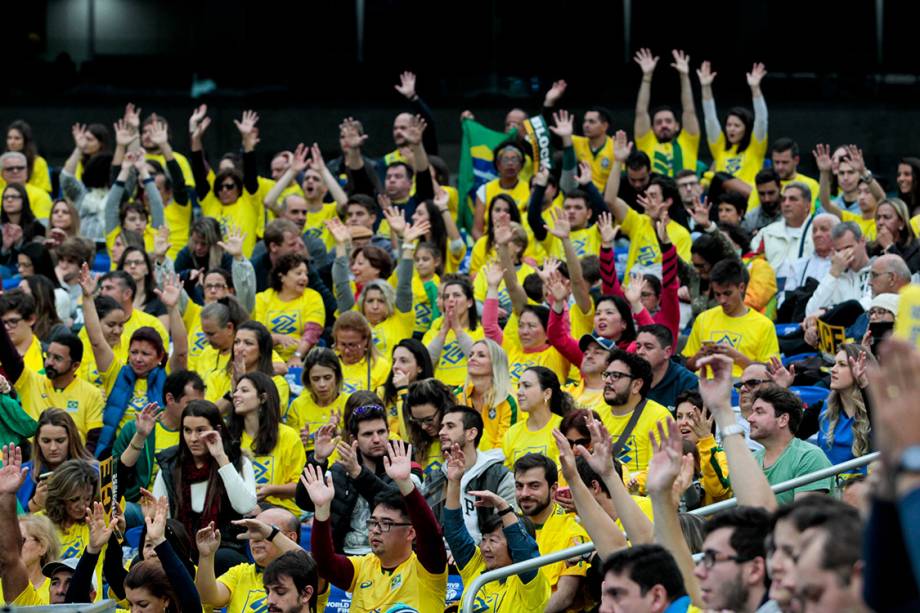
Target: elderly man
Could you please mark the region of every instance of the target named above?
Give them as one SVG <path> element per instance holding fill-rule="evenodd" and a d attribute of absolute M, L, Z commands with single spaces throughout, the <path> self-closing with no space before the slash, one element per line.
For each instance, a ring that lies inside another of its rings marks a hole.
<path fill-rule="evenodd" d="M 784 187 L 781 209 L 783 219 L 767 225 L 756 235 L 751 245 L 752 251 L 764 253 L 767 260 L 776 272 L 778 288 L 782 288 L 791 271 L 791 265 L 796 259 L 808 256 L 815 252 L 810 227 L 813 221 L 810 216 L 812 192 L 808 185 L 798 181 L 793 181 Z"/>
<path fill-rule="evenodd" d="M 787 277 L 784 289 L 781 294 L 780 303 L 781 305 L 787 294 L 801 287 L 805 287 L 809 279 L 819 281 L 827 275 L 831 265 L 831 256 L 834 251 L 832 236 L 833 229 L 840 223 L 840 219 L 828 213 L 822 213 L 815 216 L 811 225 L 812 239 L 814 250 L 812 254 L 796 259 L 791 266 L 791 274 Z"/>
<path fill-rule="evenodd" d="M 15 183 L 24 185 L 28 196 L 30 207 L 36 219 L 46 223 L 51 212 L 52 202 L 49 194 L 42 189 L 28 183 L 29 177 L 28 165 L 26 156 L 19 152 L 6 152 L 0 158 L 0 175 L 3 181 L 3 185 Z"/>
<path fill-rule="evenodd" d="M 806 307 L 806 314 L 811 315 L 823 308 L 828 308 L 849 300 L 857 300 L 866 310 L 874 293 L 870 285 L 870 269 L 871 263 L 866 250 L 866 240 L 856 222 L 848 221 L 839 224 L 832 230 L 832 239 L 834 248 L 828 273 L 822 277 Z"/>

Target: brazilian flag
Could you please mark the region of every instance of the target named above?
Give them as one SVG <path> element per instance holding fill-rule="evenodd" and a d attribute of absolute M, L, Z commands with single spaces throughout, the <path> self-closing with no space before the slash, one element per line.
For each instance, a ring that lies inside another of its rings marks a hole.
<path fill-rule="evenodd" d="M 458 185 L 459 202 L 458 207 L 458 227 L 471 231 L 473 224 L 473 200 L 477 188 L 498 176 L 493 164 L 493 149 L 513 135 L 489 129 L 471 118 L 462 121 L 462 138 Z"/>

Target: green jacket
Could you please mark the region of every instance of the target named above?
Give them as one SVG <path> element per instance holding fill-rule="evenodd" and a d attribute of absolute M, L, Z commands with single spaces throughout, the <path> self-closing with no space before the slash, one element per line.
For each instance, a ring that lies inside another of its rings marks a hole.
<path fill-rule="evenodd" d="M 23 409 L 19 401 L 3 393 L 0 397 L 0 444 L 5 445 L 12 443 L 18 446 L 22 446 L 23 442 L 34 435 L 37 427 L 37 422 L 27 413 Z"/>
<path fill-rule="evenodd" d="M 113 446 L 112 457 L 116 459 L 119 495 L 123 495 L 127 501 L 136 502 L 140 499 L 140 488 L 150 489 L 154 463 L 156 446 L 155 441 L 156 427 L 145 440 L 144 449 L 140 454 L 134 467 L 125 467 L 121 465 L 120 460 L 121 455 L 128 447 L 136 431 L 136 423 L 132 421 L 127 423 L 121 430 Z"/>

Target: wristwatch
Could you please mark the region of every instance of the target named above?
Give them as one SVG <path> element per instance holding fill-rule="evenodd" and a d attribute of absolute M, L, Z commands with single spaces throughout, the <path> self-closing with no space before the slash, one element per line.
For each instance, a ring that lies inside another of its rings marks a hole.
<path fill-rule="evenodd" d="M 723 439 L 728 436 L 735 435 L 744 435 L 744 429 L 741 425 L 737 424 L 731 424 L 721 429 L 721 436 Z"/>
<path fill-rule="evenodd" d="M 920 445 L 913 445 L 906 448 L 902 453 L 896 469 L 896 473 L 910 472 L 913 473 L 920 473 Z"/>
<path fill-rule="evenodd" d="M 860 178 L 863 182 L 867 183 L 871 183 L 873 179 L 873 175 L 872 171 L 867 169 L 865 174 L 861 177 Z"/>

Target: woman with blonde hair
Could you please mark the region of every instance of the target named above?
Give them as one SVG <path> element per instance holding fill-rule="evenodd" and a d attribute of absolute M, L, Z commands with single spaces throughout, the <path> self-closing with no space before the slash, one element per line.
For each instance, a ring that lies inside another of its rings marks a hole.
<path fill-rule="evenodd" d="M 870 256 L 878 256 L 886 254 L 895 254 L 901 256 L 907 264 L 912 274 L 920 270 L 920 242 L 917 238 L 916 229 L 911 222 L 909 209 L 906 203 L 898 198 L 888 198 L 879 202 L 875 212 L 876 230 L 876 240 L 868 245 L 867 251 Z"/>
<path fill-rule="evenodd" d="M 58 559 L 61 547 L 55 526 L 47 516 L 38 514 L 21 516 L 19 520 L 19 528 L 23 538 L 23 542 L 21 552 L 22 560 L 27 570 L 29 578 L 42 602 L 50 603 L 50 579 L 43 574 L 43 567 L 50 562 Z M 2 588 L 0 588 L 0 598 L 2 598 Z"/>
<path fill-rule="evenodd" d="M 501 346 L 491 339 L 481 339 L 473 344 L 468 359 L 467 380 L 458 398 L 459 403 L 469 406 L 479 412 L 483 419 L 484 431 L 478 448 L 484 451 L 501 447 L 505 432 L 518 421 L 518 405 L 512 391 L 507 354 Z"/>
<path fill-rule="evenodd" d="M 100 491 L 100 480 L 97 467 L 91 462 L 81 459 L 70 459 L 57 468 L 48 480 L 45 513 L 54 525 L 61 543 L 61 558 L 66 558 L 80 556 L 88 543 L 90 534 L 86 511 L 94 500 L 98 500 Z"/>
<path fill-rule="evenodd" d="M 343 391 L 348 394 L 361 390 L 375 390 L 385 383 L 390 369 L 389 360 L 382 354 L 373 341 L 373 335 L 371 327 L 364 315 L 356 311 L 347 311 L 340 315 L 334 324 L 332 334 L 335 350 L 342 364 L 343 380 Z"/>
<path fill-rule="evenodd" d="M 831 370 L 830 393 L 819 413 L 818 422 L 818 445 L 825 453 L 833 465 L 867 454 L 871 451 L 870 434 L 871 430 L 870 413 L 871 407 L 867 391 L 868 379 L 866 373 L 868 367 L 876 362 L 871 353 L 863 346 L 853 343 L 847 343 L 840 346 L 835 358 L 835 363 Z"/>

